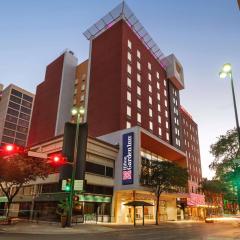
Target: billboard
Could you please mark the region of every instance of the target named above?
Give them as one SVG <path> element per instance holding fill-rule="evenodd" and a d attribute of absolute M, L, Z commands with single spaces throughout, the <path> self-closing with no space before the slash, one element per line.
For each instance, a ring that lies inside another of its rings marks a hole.
<path fill-rule="evenodd" d="M 122 144 L 123 147 L 122 152 L 122 183 L 124 185 L 133 184 L 134 172 L 134 134 L 135 133 L 131 132 L 123 135 Z"/>

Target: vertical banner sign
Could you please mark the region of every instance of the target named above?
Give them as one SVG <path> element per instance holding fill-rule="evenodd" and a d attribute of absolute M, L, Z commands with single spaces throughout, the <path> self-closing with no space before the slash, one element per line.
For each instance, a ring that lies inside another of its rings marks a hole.
<path fill-rule="evenodd" d="M 134 172 L 134 134 L 132 131 L 131 133 L 127 133 L 123 135 L 123 144 L 122 163 L 122 184 L 125 185 L 129 184 L 133 184 Z"/>

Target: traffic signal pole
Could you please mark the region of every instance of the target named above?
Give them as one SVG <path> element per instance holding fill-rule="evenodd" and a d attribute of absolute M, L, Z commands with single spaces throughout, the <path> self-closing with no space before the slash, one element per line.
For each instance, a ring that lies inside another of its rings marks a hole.
<path fill-rule="evenodd" d="M 73 160 L 72 168 L 71 183 L 71 188 L 69 196 L 69 210 L 67 222 L 67 226 L 70 227 L 71 227 L 72 222 L 73 208 L 73 203 L 74 189 L 74 185 L 76 172 L 77 154 L 78 141 L 79 131 L 80 117 L 80 113 L 78 113 L 77 116 L 76 132 L 75 137 L 74 151 Z"/>

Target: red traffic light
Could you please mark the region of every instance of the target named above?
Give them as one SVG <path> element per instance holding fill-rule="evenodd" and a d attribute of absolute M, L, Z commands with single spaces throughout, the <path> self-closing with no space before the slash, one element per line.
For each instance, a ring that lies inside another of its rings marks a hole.
<path fill-rule="evenodd" d="M 49 163 L 55 166 L 60 166 L 66 164 L 66 161 L 65 157 L 60 154 L 52 154 L 47 158 L 49 159 Z"/>
<path fill-rule="evenodd" d="M 20 146 L 13 144 L 6 144 L 2 146 L 1 149 L 1 153 L 3 156 L 7 156 L 13 154 L 22 153 L 24 152 L 24 148 Z"/>

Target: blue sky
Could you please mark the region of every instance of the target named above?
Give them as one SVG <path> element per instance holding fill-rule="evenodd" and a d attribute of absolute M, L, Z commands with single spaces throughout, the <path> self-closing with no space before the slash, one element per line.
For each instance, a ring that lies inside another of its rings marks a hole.
<path fill-rule="evenodd" d="M 165 55 L 174 53 L 181 62 L 184 68 L 186 90 L 181 91 L 181 103 L 192 115 L 199 126 L 199 130 L 203 175 L 212 176 L 207 167 L 213 158 L 209 153 L 209 145 L 215 141 L 217 136 L 224 133 L 235 126 L 235 121 L 233 109 L 230 81 L 218 79 L 218 73 L 223 63 L 228 62 L 232 63 L 237 97 L 238 110 L 240 114 L 240 12 L 237 6 L 237 0 L 167 0 L 126 0 L 127 3 L 161 49 Z M 114 7 L 122 1 L 118 0 L 93 0 L 89 1 L 71 0 L 43 0 L 39 1 L 23 0 L 0 1 L 0 83 L 6 85 L 13 83 L 30 91 L 35 92 L 36 85 L 43 81 L 46 65 L 59 55 L 66 48 L 71 49 L 81 61 L 88 58 L 88 42 L 82 34 L 85 30 Z"/>

